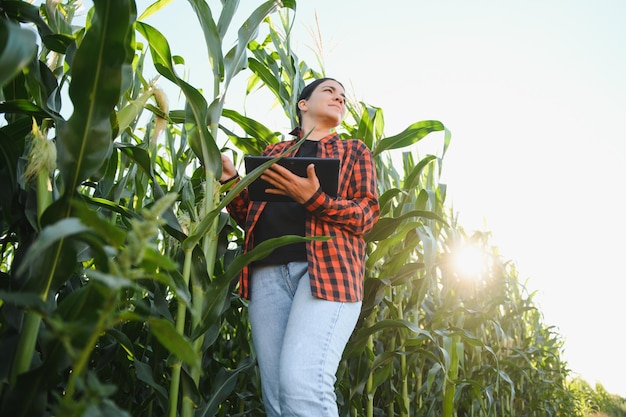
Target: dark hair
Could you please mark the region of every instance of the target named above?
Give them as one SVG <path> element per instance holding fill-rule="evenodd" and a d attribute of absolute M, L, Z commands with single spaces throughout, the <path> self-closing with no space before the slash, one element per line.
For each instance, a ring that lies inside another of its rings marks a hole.
<path fill-rule="evenodd" d="M 304 87 L 301 92 L 296 103 L 296 113 L 298 126 L 293 131 L 298 131 L 301 124 L 301 112 L 299 108 L 298 103 L 302 100 L 308 100 L 311 96 L 314 91 L 317 87 L 317 86 L 323 82 L 330 80 L 334 81 L 338 83 L 343 87 L 344 86 L 340 82 L 333 78 L 327 77 L 324 78 L 316 79 Z"/>

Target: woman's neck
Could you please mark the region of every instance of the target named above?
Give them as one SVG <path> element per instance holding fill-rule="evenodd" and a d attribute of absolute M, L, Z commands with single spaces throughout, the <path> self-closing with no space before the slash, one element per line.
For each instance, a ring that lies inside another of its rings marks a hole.
<path fill-rule="evenodd" d="M 302 129 L 302 133 L 306 138 L 307 140 L 318 141 L 331 134 L 332 132 L 332 128 L 321 128 L 314 126 L 308 126 L 304 123 L 301 129 Z"/>

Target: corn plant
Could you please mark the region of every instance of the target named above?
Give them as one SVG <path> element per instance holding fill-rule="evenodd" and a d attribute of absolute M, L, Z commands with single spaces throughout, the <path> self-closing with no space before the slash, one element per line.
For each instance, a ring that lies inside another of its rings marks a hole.
<path fill-rule="evenodd" d="M 222 2 L 219 14 L 202 0 L 189 0 L 208 49 L 207 65 L 213 78 L 213 90 L 208 96 L 179 76 L 176 69 L 185 59 L 173 52 L 165 36 L 141 19 L 168 3 L 156 2 L 139 16 L 133 0 L 95 1 L 84 27 L 72 24 L 79 1 L 47 2 L 39 8 L 24 1 L 0 0 L 0 112 L 5 116 L 0 128 L 1 172 L 0 356 L 0 415 L 231 416 L 263 416 L 260 381 L 250 337 L 246 301 L 236 295 L 236 277 L 244 265 L 299 237 L 278 238 L 242 256 L 242 231 L 225 215 L 224 206 L 261 171 L 253 172 L 236 185 L 216 182 L 221 170 L 220 152 L 256 154 L 283 137 L 238 108 L 223 108 L 233 78 L 249 74 L 247 95 L 264 88 L 273 94 L 288 119 L 294 121 L 296 96 L 308 79 L 325 75 L 298 59 L 290 45 L 289 30 L 296 1 L 261 1 L 237 32 L 237 42 L 225 52 L 224 39 L 238 10 L 238 1 Z M 337 392 L 341 416 L 578 416 L 607 407 L 618 413 L 620 402 L 568 382 L 569 371 L 561 359 L 563 343 L 554 329 L 546 325 L 514 266 L 491 244 L 489 233 L 466 233 L 446 204 L 446 185 L 438 182 L 452 134 L 437 120 L 417 121 L 398 134 L 386 135 L 383 110 L 368 104 L 352 102 L 339 134 L 362 139 L 372 149 L 378 173 L 381 219 L 368 236 L 365 294 L 361 316 L 338 371 Z M 479 249 L 487 260 L 479 275 L 470 281 L 453 265 L 456 252 L 467 244 Z M 153 75 L 154 71 L 184 96 L 184 109 L 172 109 Z M 419 155 L 422 140 L 441 141 L 437 155 Z M 279 26 L 269 18 L 281 9 Z"/>
<path fill-rule="evenodd" d="M 272 249 L 259 247 L 258 251 L 239 257 L 225 247 L 230 224 L 222 210 L 227 202 L 215 178 L 221 173 L 220 150 L 216 141 L 224 100 L 232 80 L 246 67 L 249 44 L 262 21 L 281 7 L 294 8 L 296 3 L 269 1 L 260 4 L 237 31 L 238 42 L 226 52 L 222 43 L 238 7 L 234 1 L 224 5 L 217 20 L 204 1 L 190 1 L 204 33 L 209 55 L 207 62 L 214 77 L 214 94 L 209 99 L 177 74 L 174 65 L 181 62 L 159 31 L 138 19 L 134 0 L 109 1 L 96 0 L 84 28 L 71 25 L 79 2 L 49 2 L 39 8 L 22 1 L 1 1 L 2 105 L 3 197 L 2 206 L 2 352 L 9 360 L 2 373 L 1 414 L 18 416 L 52 414 L 74 416 L 99 412 L 108 415 L 216 415 L 243 372 L 253 372 L 254 354 L 249 348 L 245 320 L 237 323 L 239 356 L 223 354 L 222 333 L 240 302 L 231 295 L 237 272 L 246 264 Z M 185 98 L 185 109 L 169 109 L 162 90 L 145 76 L 145 56 L 149 53 L 158 74 L 178 87 Z M 256 400 L 243 398 L 231 407 L 242 411 Z M 71 115 L 65 119 L 66 97 L 71 101 Z M 37 28 L 37 37 L 22 25 L 27 24 Z M 159 11 L 157 3 L 145 13 Z M 289 243 L 291 239 L 281 239 L 275 245 Z M 144 38 L 147 50 L 138 41 Z"/>

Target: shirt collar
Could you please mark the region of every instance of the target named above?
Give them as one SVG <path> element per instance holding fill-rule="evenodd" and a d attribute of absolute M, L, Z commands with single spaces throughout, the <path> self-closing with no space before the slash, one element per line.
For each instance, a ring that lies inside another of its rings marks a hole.
<path fill-rule="evenodd" d="M 319 140 L 320 143 L 325 142 L 331 142 L 335 140 L 339 139 L 338 135 L 336 132 L 332 132 Z M 304 135 L 303 131 L 299 128 L 295 128 L 291 133 L 292 135 L 297 137 L 297 140 L 302 139 Z"/>

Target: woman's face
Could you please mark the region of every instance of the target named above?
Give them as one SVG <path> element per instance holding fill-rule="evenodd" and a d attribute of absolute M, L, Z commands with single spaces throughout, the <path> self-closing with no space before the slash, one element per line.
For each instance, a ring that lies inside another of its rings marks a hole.
<path fill-rule="evenodd" d="M 326 80 L 317 86 L 308 99 L 302 100 L 298 103 L 303 119 L 307 119 L 318 125 L 323 123 L 335 127 L 339 125 L 343 119 L 346 113 L 345 98 L 345 91 L 341 84 L 333 80 Z"/>

